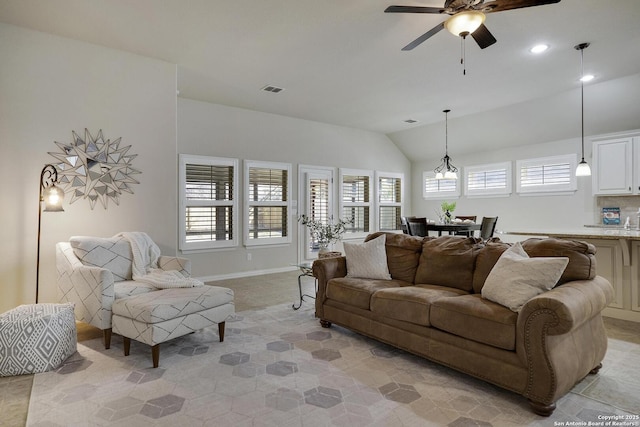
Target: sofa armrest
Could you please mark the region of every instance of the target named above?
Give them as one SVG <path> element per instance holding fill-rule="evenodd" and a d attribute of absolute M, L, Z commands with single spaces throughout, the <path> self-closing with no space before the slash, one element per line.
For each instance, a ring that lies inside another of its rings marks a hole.
<path fill-rule="evenodd" d="M 62 302 L 73 302 L 75 306 L 75 314 L 77 319 L 102 329 L 111 328 L 111 309 L 114 299 L 114 277 L 111 271 L 99 267 L 83 265 L 75 255 L 71 246 L 68 242 L 61 242 L 56 244 L 56 256 L 58 299 Z"/>
<path fill-rule="evenodd" d="M 521 361 L 527 367 L 529 374 L 527 389 L 524 395 L 535 402 L 551 403 L 568 391 L 581 379 L 600 364 L 606 352 L 607 338 L 602 319 L 601 312 L 613 300 L 613 287 L 604 277 L 598 276 L 592 279 L 571 281 L 533 298 L 524 305 L 518 316 L 516 335 L 516 350 Z"/>
<path fill-rule="evenodd" d="M 186 258 L 171 256 L 165 256 L 161 255 L 158 259 L 158 265 L 160 269 L 167 271 L 172 270 L 176 270 L 182 273 L 186 277 L 191 277 L 191 260 Z"/>
<path fill-rule="evenodd" d="M 544 311 L 548 313 L 548 320 L 544 324 L 545 328 L 544 333 L 551 335 L 557 335 L 566 333 L 580 326 L 586 321 L 599 314 L 613 300 L 613 288 L 607 280 L 597 275 L 594 279 L 586 280 L 579 280 L 568 282 L 549 291 L 534 297 L 525 304 L 519 314 L 518 321 L 518 333 L 525 334 L 526 323 L 533 317 Z"/>
<path fill-rule="evenodd" d="M 326 298 L 326 285 L 332 278 L 345 277 L 347 273 L 346 264 L 346 258 L 344 257 L 337 257 L 317 259 L 313 263 L 312 269 L 314 277 L 317 279 L 317 291 L 315 303 L 316 307 L 316 317 L 322 318 L 323 314 L 323 305 Z"/>

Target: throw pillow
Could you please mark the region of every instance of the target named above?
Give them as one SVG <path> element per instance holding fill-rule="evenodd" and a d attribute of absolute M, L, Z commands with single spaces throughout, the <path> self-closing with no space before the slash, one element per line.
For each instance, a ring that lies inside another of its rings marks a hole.
<path fill-rule="evenodd" d="M 507 307 L 515 312 L 519 312 L 524 304 L 535 296 L 553 288 L 559 280 L 569 261 L 568 257 L 538 257 L 530 258 L 518 242 L 502 254 L 489 274 L 481 291 L 482 297 Z"/>
<path fill-rule="evenodd" d="M 346 259 L 347 269 L 347 277 L 357 278 L 374 279 L 390 280 L 391 276 L 388 269 L 385 245 L 386 241 L 386 235 L 381 236 L 361 244 L 343 242 Z"/>
<path fill-rule="evenodd" d="M 69 241 L 75 255 L 81 261 L 83 265 L 104 268 L 110 270 L 114 276 L 114 281 L 132 280 L 132 260 L 133 258 L 130 244 L 127 240 L 120 236 L 115 236 L 110 238 L 106 238 L 83 236 L 72 236 Z"/>

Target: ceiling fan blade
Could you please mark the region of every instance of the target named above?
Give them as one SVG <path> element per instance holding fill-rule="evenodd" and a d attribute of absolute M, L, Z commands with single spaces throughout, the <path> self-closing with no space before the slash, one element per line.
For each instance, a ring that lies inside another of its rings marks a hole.
<path fill-rule="evenodd" d="M 558 3 L 561 1 L 559 0 L 497 0 L 493 1 L 487 1 L 478 9 L 486 13 L 491 13 L 515 9 L 522 8 Z"/>
<path fill-rule="evenodd" d="M 436 14 L 443 13 L 444 10 L 441 8 L 430 7 L 408 6 L 389 6 L 385 11 L 385 13 L 427 13 Z"/>
<path fill-rule="evenodd" d="M 479 28 L 471 34 L 471 35 L 482 50 L 492 45 L 497 41 L 495 38 L 484 24 L 481 24 Z"/>
<path fill-rule="evenodd" d="M 438 25 L 427 32 L 410 43 L 401 49 L 404 51 L 411 50 L 419 45 L 440 31 L 444 28 L 444 21 Z"/>

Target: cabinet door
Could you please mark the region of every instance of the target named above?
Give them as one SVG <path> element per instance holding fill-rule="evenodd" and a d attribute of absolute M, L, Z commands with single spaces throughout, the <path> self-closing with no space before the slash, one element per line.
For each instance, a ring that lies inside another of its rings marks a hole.
<path fill-rule="evenodd" d="M 584 240 L 596 246 L 596 274 L 605 278 L 610 282 L 614 290 L 614 298 L 609 307 L 624 309 L 624 292 L 623 271 L 624 267 L 622 249 L 618 240 Z"/>
<path fill-rule="evenodd" d="M 593 174 L 593 195 L 619 194 L 632 194 L 632 166 L 633 162 L 632 153 L 632 138 L 619 138 L 617 139 L 593 141 L 593 156 L 595 172 Z"/>

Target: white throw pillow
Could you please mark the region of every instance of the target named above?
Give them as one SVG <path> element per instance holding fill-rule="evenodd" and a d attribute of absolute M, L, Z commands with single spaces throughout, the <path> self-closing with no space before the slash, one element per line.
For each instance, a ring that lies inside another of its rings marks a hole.
<path fill-rule="evenodd" d="M 498 260 L 489 274 L 481 291 L 482 297 L 507 307 L 515 312 L 519 312 L 524 304 L 535 296 L 553 288 L 560 278 L 570 260 L 566 257 L 536 257 L 530 258 L 518 242 L 504 252 Z"/>
<path fill-rule="evenodd" d="M 347 270 L 347 277 L 371 279 L 391 280 L 391 276 L 388 269 L 385 244 L 386 240 L 386 236 L 382 235 L 365 243 L 360 244 L 345 242 L 343 244 L 346 258 Z"/>

